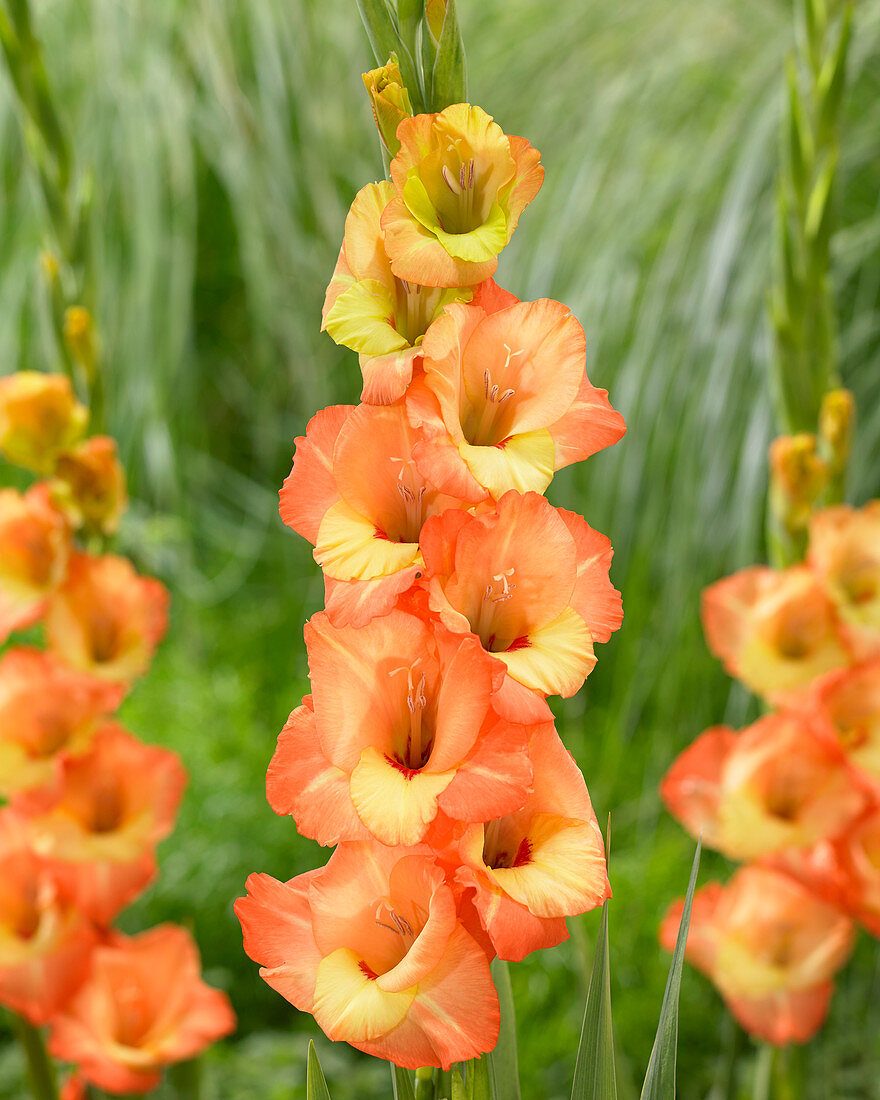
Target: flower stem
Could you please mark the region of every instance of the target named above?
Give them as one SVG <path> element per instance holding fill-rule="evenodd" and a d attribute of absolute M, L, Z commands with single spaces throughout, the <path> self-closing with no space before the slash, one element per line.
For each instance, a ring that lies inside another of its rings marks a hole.
<path fill-rule="evenodd" d="M 434 1084 L 434 1070 L 430 1067 L 424 1067 L 416 1070 L 415 1079 L 415 1100 L 434 1100 L 435 1093 Z"/>
<path fill-rule="evenodd" d="M 765 1043 L 759 1048 L 755 1065 L 755 1070 L 753 1096 L 754 1100 L 770 1100 L 773 1070 L 776 1054 L 776 1048 L 769 1043 Z"/>
<path fill-rule="evenodd" d="M 27 1073 L 34 1100 L 59 1100 L 54 1069 L 47 1052 L 42 1032 L 20 1016 L 14 1016 L 14 1026 L 25 1056 L 27 1067 Z"/>

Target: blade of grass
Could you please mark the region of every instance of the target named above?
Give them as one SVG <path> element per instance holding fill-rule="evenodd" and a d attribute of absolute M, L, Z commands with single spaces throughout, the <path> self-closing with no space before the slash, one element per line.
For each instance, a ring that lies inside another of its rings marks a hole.
<path fill-rule="evenodd" d="M 571 1100 L 616 1100 L 617 1091 L 611 1011 L 608 918 L 608 902 L 603 903 L 600 929 L 595 951 L 580 1040 L 576 1060 Z"/>
<path fill-rule="evenodd" d="M 310 1040 L 308 1051 L 307 1076 L 307 1100 L 330 1100 L 330 1095 L 315 1047 L 314 1042 Z"/>
<path fill-rule="evenodd" d="M 698 841 L 691 872 L 687 894 L 660 1015 L 657 1032 L 641 1095 L 642 1100 L 674 1100 L 676 1093 L 676 1075 L 678 1032 L 678 1007 L 685 951 L 693 899 L 701 855 L 701 841 Z"/>

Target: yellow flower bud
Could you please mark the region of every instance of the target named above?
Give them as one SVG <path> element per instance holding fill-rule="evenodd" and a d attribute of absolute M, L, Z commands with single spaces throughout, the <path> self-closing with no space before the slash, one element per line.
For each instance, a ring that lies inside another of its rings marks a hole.
<path fill-rule="evenodd" d="M 771 443 L 769 454 L 771 482 L 770 495 L 772 512 L 790 533 L 797 533 L 806 529 L 814 502 L 827 484 L 828 466 L 818 454 L 816 436 L 811 433 L 800 433 L 793 436 L 780 436 Z"/>
<path fill-rule="evenodd" d="M 853 393 L 843 388 L 827 392 L 823 399 L 819 416 L 819 436 L 830 467 L 835 474 L 841 473 L 846 469 L 852 445 L 855 421 L 855 405 Z"/>
<path fill-rule="evenodd" d="M 439 43 L 446 14 L 447 0 L 426 0 L 426 17 L 431 34 L 435 41 Z"/>
<path fill-rule="evenodd" d="M 362 75 L 364 84 L 370 98 L 375 122 L 384 146 L 393 158 L 401 146 L 396 134 L 398 126 L 403 119 L 412 117 L 413 112 L 409 94 L 402 81 L 400 70 L 394 54 L 385 65 Z"/>
<path fill-rule="evenodd" d="M 60 266 L 58 258 L 55 254 L 49 251 L 41 252 L 40 261 L 45 280 L 51 285 L 55 284 L 59 278 L 60 274 Z"/>
<path fill-rule="evenodd" d="M 64 313 L 64 339 L 69 351 L 73 357 L 84 369 L 89 379 L 93 376 L 97 359 L 97 346 L 93 319 L 89 311 L 83 306 L 71 306 Z"/>
<path fill-rule="evenodd" d="M 0 450 L 9 461 L 42 475 L 54 472 L 58 454 L 74 446 L 82 438 L 88 419 L 88 410 L 77 401 L 68 378 L 60 374 L 49 374 L 33 371 L 22 371 L 0 379 Z"/>

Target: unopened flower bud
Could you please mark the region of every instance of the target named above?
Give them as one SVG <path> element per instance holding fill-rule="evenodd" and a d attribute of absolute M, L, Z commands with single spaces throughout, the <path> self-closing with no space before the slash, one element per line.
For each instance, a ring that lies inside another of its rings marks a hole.
<path fill-rule="evenodd" d="M 840 474 L 846 469 L 852 445 L 855 421 L 855 404 L 853 394 L 848 390 L 840 388 L 829 392 L 824 396 L 819 415 L 819 438 L 828 463 L 834 474 Z"/>
<path fill-rule="evenodd" d="M 125 473 L 119 461 L 115 441 L 109 436 L 95 436 L 59 456 L 52 491 L 53 499 L 66 515 L 74 528 L 85 528 L 89 533 L 112 535 L 117 531 L 120 518 L 127 507 L 128 501 Z"/>
<path fill-rule="evenodd" d="M 401 144 L 396 135 L 398 126 L 403 119 L 412 117 L 413 112 L 409 94 L 403 83 L 396 57 L 392 54 L 386 65 L 363 74 L 364 85 L 370 97 L 374 118 L 382 141 L 390 156 L 395 156 Z"/>
<path fill-rule="evenodd" d="M 53 253 L 49 251 L 43 251 L 40 256 L 40 262 L 44 277 L 49 285 L 53 285 L 58 281 L 60 274 L 60 267 L 58 257 Z"/>
<path fill-rule="evenodd" d="M 64 338 L 68 349 L 73 357 L 85 370 L 87 377 L 91 378 L 94 374 L 97 358 L 97 345 L 93 319 L 90 312 L 83 306 L 71 306 L 64 313 Z"/>
<path fill-rule="evenodd" d="M 70 381 L 63 375 L 29 371 L 22 371 L 0 379 L 0 451 L 11 462 L 41 474 L 53 473 L 59 453 L 76 445 L 83 435 L 88 419 L 88 411 L 75 397 Z"/>
<path fill-rule="evenodd" d="M 446 15 L 447 0 L 426 0 L 426 16 L 429 29 L 432 36 L 436 42 L 439 42 L 441 35 Z"/>
<path fill-rule="evenodd" d="M 827 483 L 828 473 L 827 465 L 818 454 L 816 436 L 811 433 L 800 433 L 793 436 L 780 436 L 771 443 L 769 455 L 771 480 L 770 499 L 772 512 L 786 530 L 794 534 L 806 529 L 813 505 Z"/>

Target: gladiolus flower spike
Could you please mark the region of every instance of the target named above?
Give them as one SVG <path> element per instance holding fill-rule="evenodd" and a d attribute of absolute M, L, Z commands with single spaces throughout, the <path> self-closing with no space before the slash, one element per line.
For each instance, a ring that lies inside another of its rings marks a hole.
<path fill-rule="evenodd" d="M 557 301 L 522 302 L 492 281 L 498 257 L 544 177 L 538 154 L 524 139 L 509 137 L 480 107 L 458 104 L 410 118 L 399 71 L 393 64 L 365 76 L 391 162 L 391 180 L 365 186 L 354 199 L 324 305 L 323 326 L 335 341 L 359 353 L 363 404 L 322 409 L 296 441 L 293 467 L 280 493 L 281 519 L 310 542 L 325 580 L 326 607 L 304 627 L 312 690 L 290 714 L 268 769 L 267 796 L 276 813 L 291 816 L 301 834 L 335 849 L 325 866 L 285 882 L 254 873 L 236 907 L 248 953 L 266 982 L 300 1010 L 310 1012 L 327 1035 L 406 1068 L 449 1067 L 492 1051 L 499 1035 L 499 1001 L 488 965 L 496 957 L 512 961 L 567 938 L 565 917 L 591 911 L 611 896 L 603 843 L 583 777 L 555 729 L 547 696 L 575 694 L 597 663 L 596 645 L 607 641 L 622 622 L 621 598 L 609 579 L 612 544 L 577 514 L 552 507 L 543 495 L 556 470 L 614 444 L 625 432 L 624 420 L 586 376 L 586 338 L 577 320 Z M 391 88 L 399 117 L 393 142 L 388 139 Z"/>

